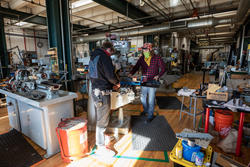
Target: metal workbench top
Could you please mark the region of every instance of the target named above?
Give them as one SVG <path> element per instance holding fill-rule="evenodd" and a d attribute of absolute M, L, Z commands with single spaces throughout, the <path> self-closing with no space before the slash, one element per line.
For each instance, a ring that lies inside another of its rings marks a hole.
<path fill-rule="evenodd" d="M 58 103 L 59 102 L 66 101 L 72 99 L 77 98 L 77 94 L 73 92 L 68 92 L 61 90 L 59 90 L 58 95 L 53 97 L 50 99 L 45 98 L 40 100 L 36 100 L 30 99 L 24 96 L 17 93 L 15 93 L 1 89 L 0 88 L 0 93 L 16 99 L 18 100 L 26 103 L 36 107 L 43 107 Z"/>

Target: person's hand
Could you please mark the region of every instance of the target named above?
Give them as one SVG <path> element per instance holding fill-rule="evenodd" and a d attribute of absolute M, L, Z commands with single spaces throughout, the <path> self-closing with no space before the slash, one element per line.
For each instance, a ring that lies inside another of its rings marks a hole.
<path fill-rule="evenodd" d="M 114 84 L 113 89 L 117 91 L 120 87 L 120 83 L 119 83 L 115 85 Z"/>
<path fill-rule="evenodd" d="M 158 80 L 157 81 L 159 80 L 159 76 L 157 74 L 154 78 L 154 80 Z"/>

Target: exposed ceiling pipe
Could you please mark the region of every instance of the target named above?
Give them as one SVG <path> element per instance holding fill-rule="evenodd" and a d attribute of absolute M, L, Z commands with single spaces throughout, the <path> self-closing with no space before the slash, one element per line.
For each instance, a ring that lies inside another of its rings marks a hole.
<path fill-rule="evenodd" d="M 201 46 L 196 49 L 215 49 L 224 48 L 224 46 L 222 45 L 212 45 L 208 46 Z"/>
<path fill-rule="evenodd" d="M 247 13 L 250 8 L 250 0 L 240 0 L 237 12 L 237 19 L 238 23 L 239 23 L 241 24 L 243 22 L 245 21 L 243 19 L 247 17 L 245 17 Z"/>
<path fill-rule="evenodd" d="M 165 7 L 164 3 L 163 5 L 162 2 L 159 0 L 156 1 L 163 7 L 163 8 L 167 10 L 170 15 L 170 9 L 166 8 L 168 7 Z"/>
<path fill-rule="evenodd" d="M 211 37 L 205 38 L 199 38 L 199 41 L 214 40 L 218 40 L 227 39 L 233 39 L 233 37 L 231 36 L 227 36 L 229 37 L 215 37 L 209 38 Z"/>
<path fill-rule="evenodd" d="M 235 33 L 231 31 L 228 32 L 226 31 L 222 32 L 218 32 L 206 34 L 204 34 L 204 32 L 201 34 L 195 36 L 198 38 L 204 38 L 208 36 L 210 37 L 213 36 L 231 36 Z"/>
<path fill-rule="evenodd" d="M 180 28 L 172 28 L 171 29 L 170 24 L 163 24 L 151 26 L 148 26 L 140 28 L 133 29 L 125 31 L 116 32 L 120 37 L 135 36 L 150 34 L 160 33 L 172 31 L 177 31 L 181 29 L 188 29 L 205 27 L 209 27 L 214 26 L 220 24 L 227 23 L 231 23 L 232 21 L 232 19 L 223 18 L 221 19 L 212 18 L 208 18 L 204 19 L 194 20 L 187 21 L 187 25 Z M 105 33 L 102 33 L 98 34 L 81 37 L 76 38 L 76 42 L 74 43 L 83 43 L 87 42 L 94 41 L 102 40 L 106 38 Z M 174 24 L 178 24 L 178 22 L 173 22 Z M 185 21 L 181 21 L 182 23 Z"/>
<path fill-rule="evenodd" d="M 163 14 L 160 9 L 159 11 L 156 7 L 155 9 L 155 6 L 151 6 L 153 5 L 148 2 L 144 0 L 144 4 L 145 3 L 156 12 L 162 16 L 163 18 L 168 19 L 167 15 Z"/>
<path fill-rule="evenodd" d="M 189 13 L 191 15 L 190 9 L 188 9 L 184 1 L 182 0 L 181 1 L 182 5 L 184 6 L 188 14 Z"/>
<path fill-rule="evenodd" d="M 148 0 L 151 4 L 152 5 L 159 11 L 162 13 L 163 13 L 163 14 L 166 19 L 166 15 L 169 20 L 171 18 L 161 9 L 154 3 L 150 0 Z"/>
<path fill-rule="evenodd" d="M 189 0 L 191 5 L 193 9 L 193 11 L 197 10 L 194 6 L 193 2 L 191 1 L 193 0 Z M 197 18 L 200 19 L 199 14 L 198 16 L 198 11 L 197 13 Z"/>

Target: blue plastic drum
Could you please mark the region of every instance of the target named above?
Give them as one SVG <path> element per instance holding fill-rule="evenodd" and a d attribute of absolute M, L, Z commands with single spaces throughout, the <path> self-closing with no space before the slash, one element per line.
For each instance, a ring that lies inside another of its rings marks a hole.
<path fill-rule="evenodd" d="M 195 162 L 196 156 L 196 154 L 200 152 L 201 147 L 196 145 L 193 147 L 189 146 L 187 142 L 188 141 L 184 141 L 183 139 L 182 143 L 183 149 L 183 158 L 188 161 L 193 162 Z"/>

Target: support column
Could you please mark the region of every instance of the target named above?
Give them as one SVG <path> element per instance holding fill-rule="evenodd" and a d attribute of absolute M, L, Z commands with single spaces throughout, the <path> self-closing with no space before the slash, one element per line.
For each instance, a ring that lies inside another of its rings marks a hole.
<path fill-rule="evenodd" d="M 7 51 L 6 40 L 5 35 L 4 24 L 4 20 L 2 15 L 0 15 L 0 45 L 1 43 L 0 48 L 1 64 L 2 71 L 0 75 L 0 78 L 1 77 L 5 78 L 5 77 L 9 76 L 9 68 L 8 70 L 9 60 Z M 1 76 L 2 75 L 3 73 L 3 76 Z"/>
<path fill-rule="evenodd" d="M 243 50 L 244 44 L 245 38 L 244 40 L 245 34 L 245 26 L 244 24 L 242 31 L 241 43 L 240 52 L 240 66 L 242 66 L 242 62 L 243 63 L 242 61 L 243 57 Z"/>
<path fill-rule="evenodd" d="M 46 0 L 47 19 L 48 31 L 49 47 L 51 48 L 56 47 L 57 49 L 59 68 L 60 72 L 64 71 L 68 71 L 67 78 L 69 81 L 72 77 L 72 45 L 70 24 L 69 9 L 69 0 Z"/>

